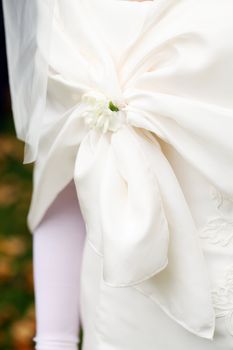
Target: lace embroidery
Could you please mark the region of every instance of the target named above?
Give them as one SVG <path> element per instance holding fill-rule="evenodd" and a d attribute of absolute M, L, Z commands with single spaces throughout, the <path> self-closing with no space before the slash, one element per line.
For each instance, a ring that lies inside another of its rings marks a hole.
<path fill-rule="evenodd" d="M 227 268 L 222 279 L 222 280 L 219 281 L 219 285 L 212 290 L 213 306 L 214 304 L 216 315 L 216 317 L 224 317 L 225 319 L 225 324 L 227 329 L 232 336 L 233 334 L 233 264 L 232 264 L 227 267 Z"/>
<path fill-rule="evenodd" d="M 222 193 L 213 186 L 211 186 L 210 193 L 212 200 L 216 203 L 216 208 L 219 213 L 218 215 L 208 218 L 208 222 L 204 227 L 199 230 L 199 237 L 206 239 L 212 244 L 218 244 L 222 246 L 222 247 L 226 246 L 231 243 L 233 244 L 233 197 Z"/>
<path fill-rule="evenodd" d="M 215 201 L 217 209 L 223 214 L 227 216 L 230 216 L 233 220 L 233 197 L 223 193 L 213 186 L 211 186 L 210 191 L 210 195 L 212 199 L 213 200 Z"/>
<path fill-rule="evenodd" d="M 229 221 L 223 217 L 212 217 L 214 218 L 210 218 L 206 225 L 199 231 L 199 235 L 201 238 L 205 238 L 209 240 L 210 243 L 215 244 L 219 244 L 222 246 L 226 246 L 230 243 L 233 243 L 233 221 Z"/>

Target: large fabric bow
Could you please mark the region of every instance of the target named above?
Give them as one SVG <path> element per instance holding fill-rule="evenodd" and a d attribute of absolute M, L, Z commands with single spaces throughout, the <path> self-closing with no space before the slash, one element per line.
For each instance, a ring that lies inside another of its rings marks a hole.
<path fill-rule="evenodd" d="M 195 1 L 176 1 L 165 0 L 147 3 L 145 7 L 140 7 L 142 3 L 114 2 L 109 3 L 91 0 L 79 4 L 79 11 L 74 9 L 74 18 L 67 18 L 65 25 L 70 41 L 63 39 L 67 50 L 61 49 L 61 42 L 55 38 L 51 61 L 55 72 L 49 83 L 49 91 L 55 91 L 54 96 L 65 112 L 44 134 L 48 146 L 43 154 L 48 160 L 44 169 L 39 161 L 41 186 L 51 199 L 61 186 L 57 173 L 57 168 L 66 183 L 74 176 L 78 196 L 87 231 L 87 238 L 94 250 L 103 257 L 103 279 L 111 287 L 134 286 L 158 303 L 168 315 L 188 330 L 202 337 L 213 338 L 215 316 L 210 293 L 210 284 L 203 255 L 197 239 L 196 226 L 181 188 L 174 172 L 160 145 L 160 139 L 170 144 L 211 182 L 224 192 L 233 194 L 233 167 L 232 163 L 233 145 L 233 117 L 226 63 L 219 49 L 220 42 L 213 26 L 201 26 L 206 22 L 205 13 L 209 14 L 213 23 L 221 22 L 223 32 L 229 29 L 224 24 L 225 11 L 221 11 L 216 1 L 203 1 L 203 14 Z M 46 187 L 46 179 L 54 172 L 54 184 Z M 93 91 L 105 97 L 102 102 L 97 97 L 95 105 Z M 118 108 L 110 112 L 107 102 Z M 36 196 L 37 205 L 43 197 L 41 193 Z M 42 210 L 37 212 L 37 223 L 43 214 Z M 224 87 L 224 93 L 213 80 Z M 204 11 L 211 5 L 211 13 Z M 127 23 L 131 14 L 131 28 Z M 228 64 L 228 73 L 233 70 Z M 116 21 L 121 17 L 121 25 Z M 32 209 L 31 218 L 35 217 Z M 90 99 L 82 98 L 89 95 Z"/>

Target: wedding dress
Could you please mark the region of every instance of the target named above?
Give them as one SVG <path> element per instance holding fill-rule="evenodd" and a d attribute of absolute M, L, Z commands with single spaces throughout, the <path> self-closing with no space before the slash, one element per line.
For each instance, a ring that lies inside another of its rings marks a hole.
<path fill-rule="evenodd" d="M 33 177 L 33 192 L 28 218 L 28 225 L 32 233 L 41 221 L 50 205 L 70 181 L 74 180 L 87 235 L 81 274 L 81 315 L 84 334 L 83 350 L 156 350 L 188 349 L 193 350 L 229 350 L 233 348 L 233 102 L 232 94 L 233 68 L 232 20 L 233 6 L 232 0 L 173 0 L 137 1 L 105 0 L 50 1 L 42 0 L 30 13 L 37 13 L 37 29 L 27 41 L 38 45 L 28 45 L 23 55 L 13 55 L 17 50 L 13 47 L 10 33 L 7 40 L 9 68 L 14 115 L 18 137 L 25 141 L 25 163 L 35 161 Z M 11 33 L 18 25 L 13 22 L 12 7 L 17 4 L 16 0 L 5 0 L 6 32 Z M 25 74 L 20 82 L 20 63 L 25 65 Z M 35 58 L 27 65 L 31 54 Z M 25 100 L 30 90 L 30 99 Z"/>

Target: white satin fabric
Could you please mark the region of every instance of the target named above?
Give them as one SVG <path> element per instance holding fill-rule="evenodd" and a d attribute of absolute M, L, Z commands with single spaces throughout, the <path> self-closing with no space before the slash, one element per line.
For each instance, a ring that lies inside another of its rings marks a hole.
<path fill-rule="evenodd" d="M 32 233 L 50 204 L 69 181 L 74 178 L 81 209 L 86 225 L 88 243 L 103 260 L 103 281 L 112 288 L 135 286 L 159 305 L 166 314 L 187 330 L 200 337 L 213 339 L 215 327 L 215 313 L 211 296 L 211 285 L 207 267 L 197 234 L 197 225 L 189 202 L 185 196 L 175 170 L 161 146 L 164 142 L 173 149 L 209 183 L 220 190 L 225 196 L 233 196 L 233 101 L 232 97 L 233 65 L 232 23 L 233 4 L 231 0 L 162 0 L 139 2 L 110 0 L 58 1 L 54 15 L 52 43 L 49 67 L 48 96 L 39 151 L 34 170 L 34 189 L 28 219 L 29 227 Z M 125 119 L 117 131 L 102 132 L 96 128 L 89 128 L 83 117 L 90 105 L 82 100 L 83 94 L 93 92 L 101 94 L 123 108 Z"/>

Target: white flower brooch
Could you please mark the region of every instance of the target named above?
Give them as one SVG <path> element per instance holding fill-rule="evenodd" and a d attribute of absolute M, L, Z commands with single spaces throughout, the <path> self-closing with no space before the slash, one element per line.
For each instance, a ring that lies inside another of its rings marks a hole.
<path fill-rule="evenodd" d="M 81 115 L 81 116 L 85 118 L 85 123 L 91 128 L 96 128 L 100 130 L 104 133 L 109 130 L 112 131 L 116 131 L 121 127 L 125 120 L 125 115 L 124 108 L 120 109 L 121 108 L 117 104 L 110 100 L 103 94 L 99 92 L 92 91 L 87 93 L 83 94 L 82 99 L 83 103 L 87 103 L 87 107 Z"/>

